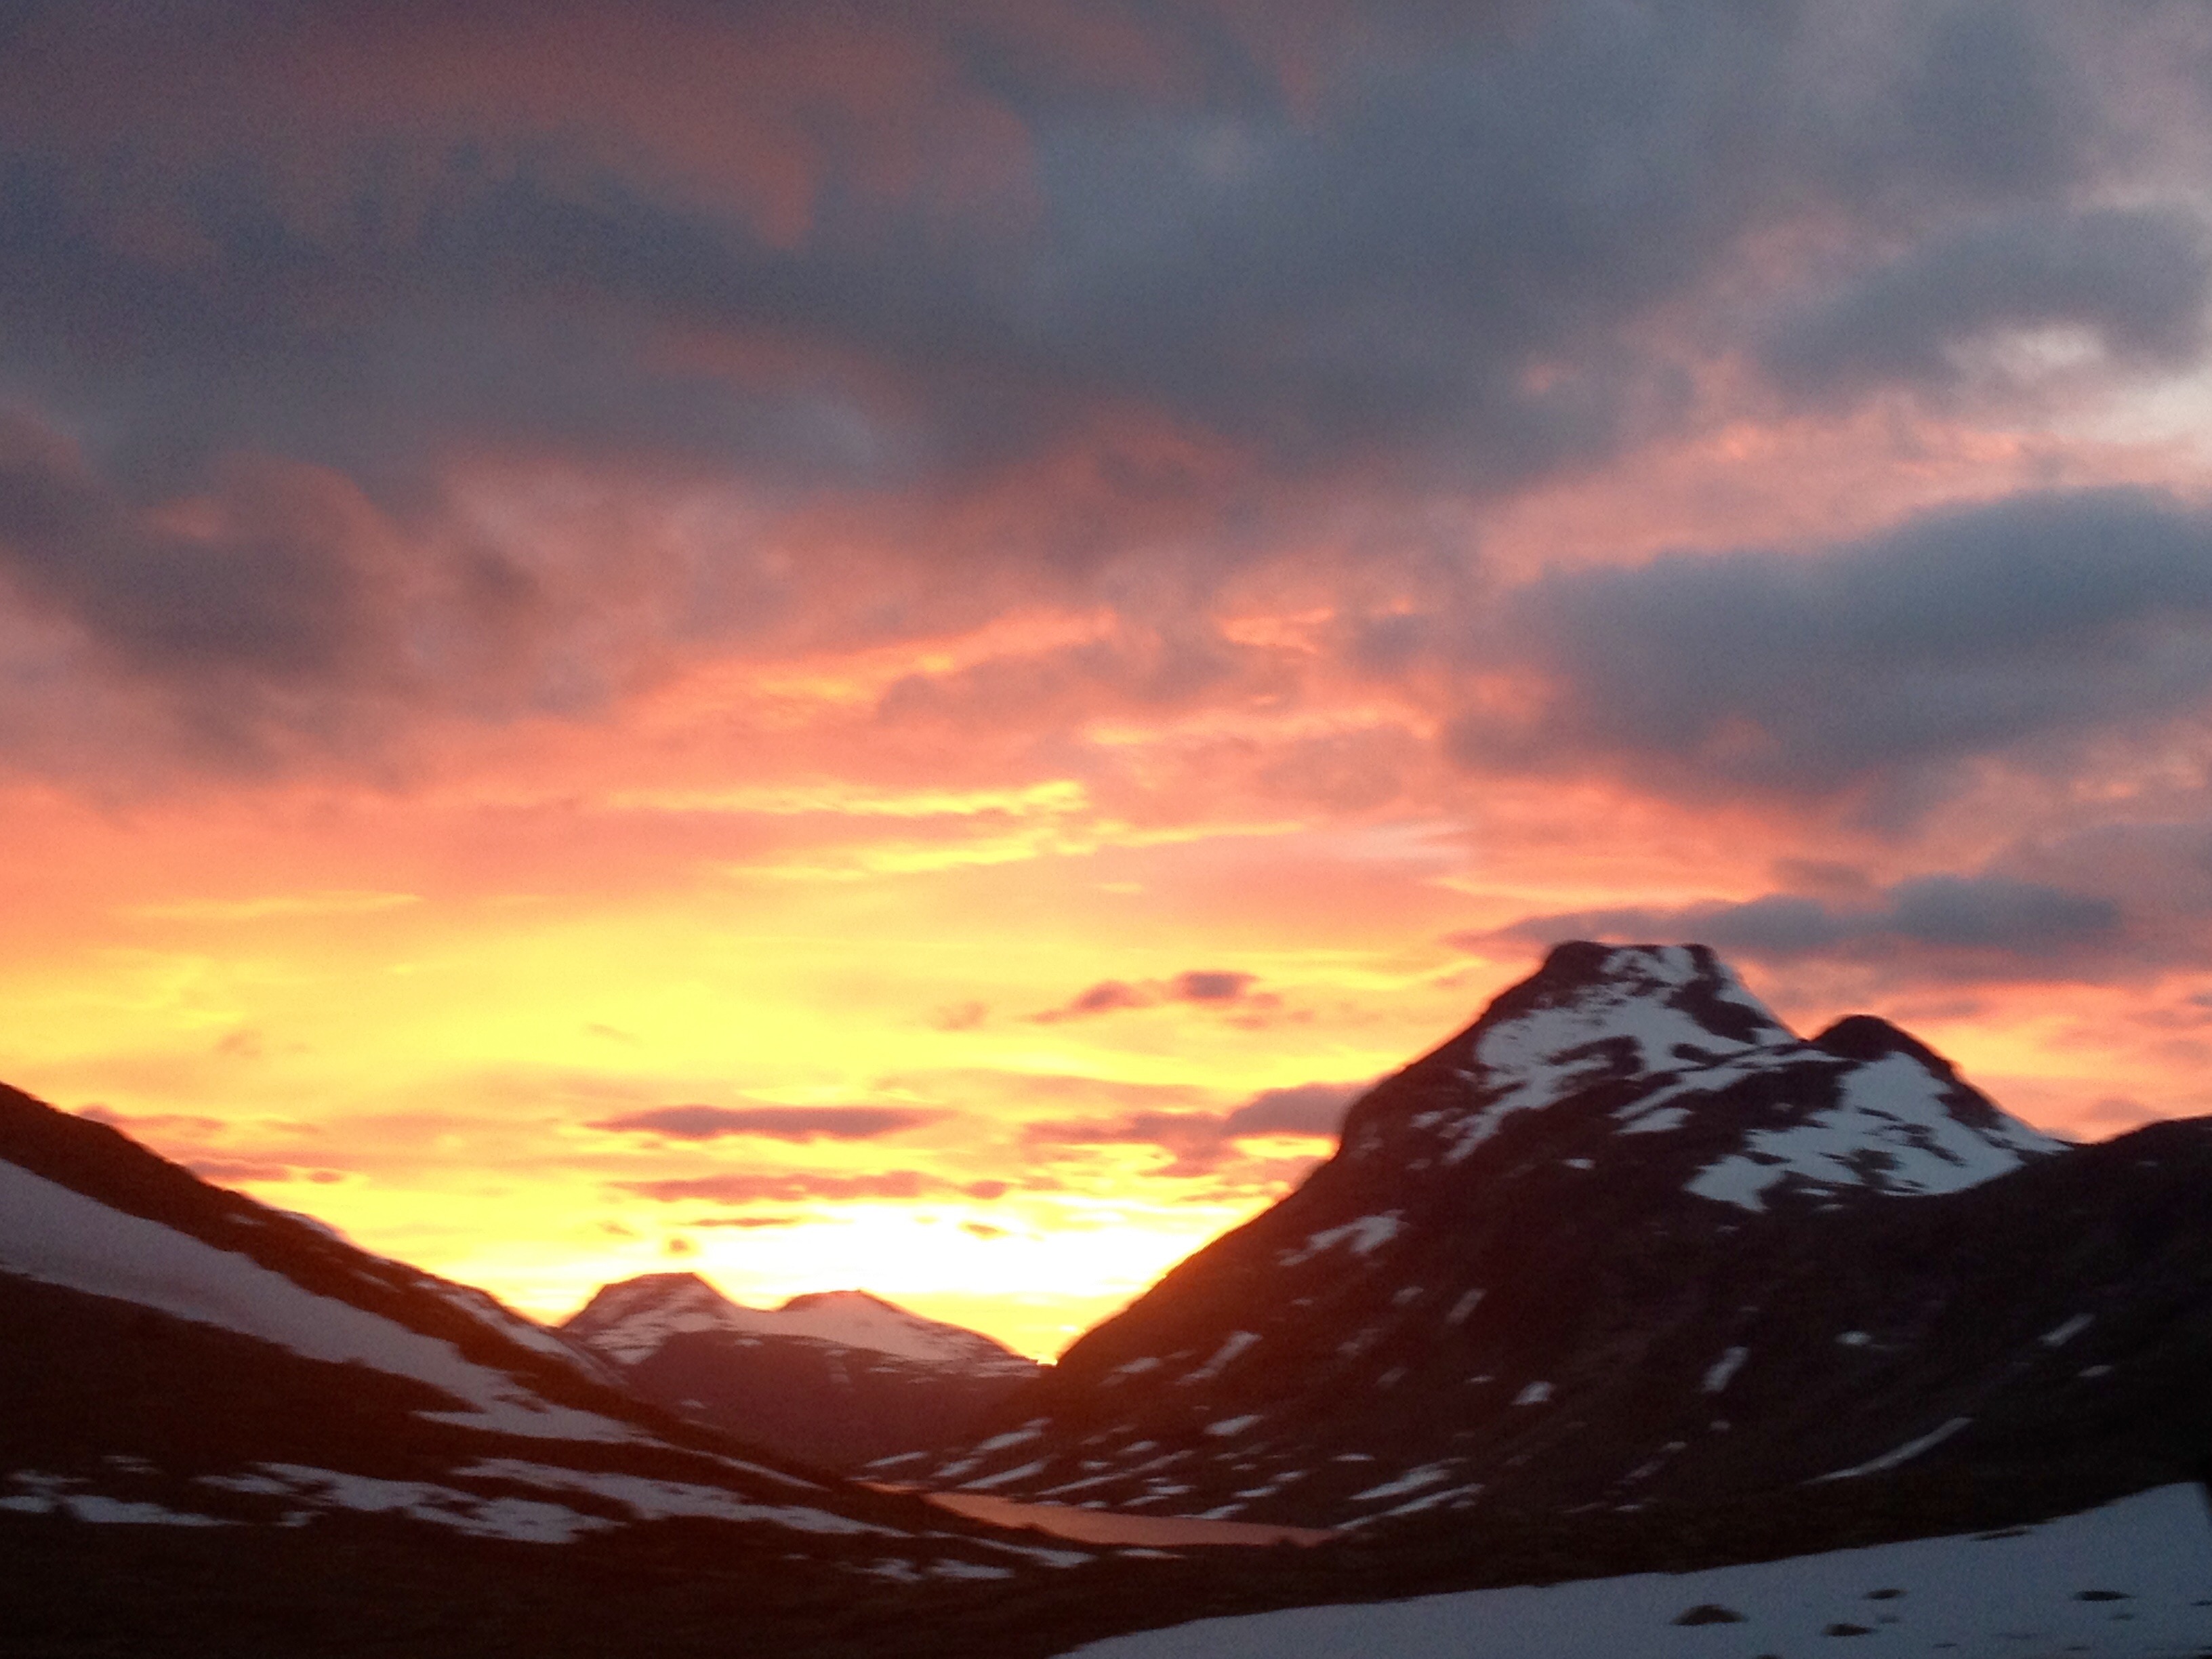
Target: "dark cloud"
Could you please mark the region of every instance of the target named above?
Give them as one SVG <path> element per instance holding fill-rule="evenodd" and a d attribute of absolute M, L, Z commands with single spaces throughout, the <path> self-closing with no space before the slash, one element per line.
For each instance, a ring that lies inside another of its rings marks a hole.
<path fill-rule="evenodd" d="M 2154 200 L 2160 136 L 2100 77 L 2134 16 L 1942 0 L 1867 11 L 1708 0 L 1571 0 L 1499 8 L 1155 3 L 863 9 L 636 3 L 453 10 L 364 0 L 303 8 L 186 0 L 140 27 L 103 7 L 15 9 L 0 70 L 0 388 L 41 427 L 77 435 L 82 459 L 0 442 L 0 578 L 252 755 L 351 753 L 428 710 L 491 720 L 541 710 L 581 717 L 644 678 L 653 642 L 728 641 L 869 595 L 863 629 L 918 629 L 924 592 L 992 609 L 1048 592 L 1137 611 L 1194 611 L 1236 566 L 1285 556 L 1288 491 L 1359 490 L 1378 503 L 1494 496 L 1576 470 L 1699 418 L 1699 362 L 1763 351 L 1778 375 L 1828 392 L 1940 374 L 1952 348 L 2010 326 L 2078 323 L 2120 355 L 2173 362 L 2192 349 L 2205 260 L 2185 216 Z M 868 571 L 803 556 L 772 576 L 749 537 L 567 597 L 532 556 L 473 544 L 464 483 L 501 467 L 733 488 L 763 516 L 841 503 L 867 519 Z M 1098 686 L 1149 707 L 1231 693 L 1241 658 L 1197 624 L 1034 669 L 902 681 L 882 699 L 886 719 L 1055 694 L 1094 712 Z M 1392 776 L 1316 750 L 1297 787 L 1354 803 L 1388 797 Z M 637 593 L 642 646 L 607 623 L 609 591 Z M 1558 595 L 1554 643 L 1606 620 Z M 236 519 L 207 533 L 177 527 L 214 497 Z M 1890 257 L 1838 289 L 1834 273 L 1862 246 Z M 1856 763 L 1821 731 L 1804 770 Z M 1795 787 L 1791 762 L 1720 758 Z M 1476 757 L 1515 747 L 1474 725 L 1459 739 Z M 1007 586 L 945 581 L 954 562 Z"/>
<path fill-rule="evenodd" d="M 1162 1173 L 1185 1177 L 1209 1173 L 1235 1154 L 1234 1142 L 1242 1138 L 1280 1135 L 1334 1136 L 1349 1103 L 1364 1090 L 1364 1085 L 1312 1084 L 1264 1091 L 1226 1114 L 1196 1111 L 1133 1111 L 1107 1118 L 1031 1121 L 1024 1127 L 1024 1140 L 1033 1148 L 1133 1145 L 1156 1146 L 1171 1154 L 1172 1161 Z"/>
<path fill-rule="evenodd" d="M 1346 1109 L 1366 1085 L 1316 1083 L 1261 1091 L 1250 1101 L 1228 1114 L 1224 1128 L 1229 1136 L 1276 1134 L 1336 1135 Z"/>
<path fill-rule="evenodd" d="M 1237 29 L 1197 5 L 1109 8 L 1134 61 L 1176 67 L 1163 77 L 1076 66 L 1064 37 L 1097 17 L 1053 5 L 988 19 L 954 6 L 911 7 L 896 23 L 842 19 L 855 54 L 928 70 L 921 100 L 822 74 L 819 51 L 730 87 L 697 75 L 697 62 L 789 57 L 792 15 L 772 8 L 622 7 L 619 52 L 575 48 L 617 28 L 612 8 L 578 6 L 549 28 L 510 13 L 477 33 L 379 6 L 334 6 L 318 23 L 249 7 L 181 7 L 152 42 L 90 24 L 15 71 L 30 129 L 0 187 L 0 276 L 18 369 L 60 406 L 101 409 L 132 477 L 174 482 L 226 448 L 272 449 L 385 479 L 406 476 L 453 441 L 690 458 L 791 483 L 879 485 L 989 465 L 1066 435 L 1101 402 L 1133 401 L 1300 469 L 1397 453 L 1493 485 L 1589 458 L 1678 394 L 1632 326 L 1699 287 L 1772 223 L 1845 210 L 1902 222 L 2052 193 L 2081 177 L 2100 124 L 2063 19 L 2040 9 L 1937 3 L 1856 35 L 1779 7 L 1565 0 L 1498 20 L 1421 6 Z M 655 349 L 671 331 L 778 346 L 780 367 L 731 374 Z M 780 173 L 795 222 L 697 186 L 716 163 L 733 178 Z M 319 109 L 292 89 L 303 73 L 392 88 L 388 118 L 368 99 Z M 903 146 L 914 176 L 974 179 L 957 208 L 872 176 Z M 74 82 L 104 116 L 105 167 L 84 158 L 58 97 Z M 479 58 L 469 98 L 436 105 L 412 64 Z"/>
<path fill-rule="evenodd" d="M 1455 936 L 1455 942 L 1476 948 L 1502 939 L 1547 946 L 1565 939 L 1590 938 L 1621 942 L 1696 940 L 1729 954 L 1772 963 L 1827 957 L 1857 960 L 1911 959 L 1925 970 L 1949 960 L 1958 970 L 1975 978 L 2069 978 L 2104 965 L 2130 944 L 2121 905 L 2110 898 L 1998 875 L 1930 875 L 1901 882 L 1857 906 L 1796 894 L 1771 894 L 1744 902 L 1699 904 L 1673 908 L 1629 908 L 1530 917 L 1493 933 Z"/>
<path fill-rule="evenodd" d="M 1188 970 L 1164 981 L 1149 980 L 1133 983 L 1109 980 L 1095 983 L 1060 1006 L 1028 1016 L 1033 1023 L 1051 1024 L 1177 1002 L 1241 1009 L 1273 1009 L 1280 1006 L 1273 994 L 1253 992 L 1256 975 L 1228 970 Z"/>
<path fill-rule="evenodd" d="M 1455 755 L 1471 766 L 1537 772 L 1620 767 L 1659 786 L 1693 795 L 1746 789 L 1814 797 L 1869 787 L 1908 794 L 1964 759 L 1999 755 L 2030 767 L 2063 762 L 2054 744 L 2197 712 L 2212 690 L 2212 516 L 2148 491 L 2115 489 L 2027 497 L 1928 514 L 1869 540 L 1809 551 L 1667 556 L 1638 568 L 1565 570 L 1512 594 L 1480 635 L 1492 662 L 1516 664 L 1537 681 L 1532 705 L 1505 714 L 1485 709 L 1463 715 L 1449 738 Z"/>
<path fill-rule="evenodd" d="M 1033 1022 L 1043 1024 L 1086 1018 L 1115 1011 L 1153 1006 L 1159 998 L 1119 981 L 1104 981 L 1091 986 L 1061 1006 L 1030 1016 Z"/>
<path fill-rule="evenodd" d="M 919 1171 L 902 1170 L 879 1174 L 849 1176 L 816 1172 L 737 1173 L 610 1183 L 615 1189 L 657 1201 L 702 1200 L 735 1206 L 767 1202 L 847 1201 L 869 1199 L 908 1200 L 945 1195 L 961 1191 L 955 1184 Z"/>
<path fill-rule="evenodd" d="M 1208 1113 L 1138 1112 L 1111 1119 L 1036 1121 L 1024 1126 L 1024 1142 L 1033 1148 L 1080 1147 L 1130 1145 L 1158 1147 L 1172 1154 L 1170 1164 L 1161 1172 L 1170 1176 L 1198 1176 L 1212 1170 L 1231 1152 L 1222 1116 Z"/>
<path fill-rule="evenodd" d="M 933 1121 L 942 1114 L 913 1109 L 860 1106 L 756 1106 L 728 1108 L 703 1104 L 689 1104 L 646 1109 L 592 1121 L 586 1127 L 606 1132 L 641 1133 L 684 1140 L 703 1140 L 726 1137 L 752 1137 L 802 1143 L 819 1139 L 856 1140 L 885 1137 Z"/>
<path fill-rule="evenodd" d="M 2212 274 L 2202 221 L 2173 210 L 2112 209 L 2077 212 L 2042 208 L 1935 234 L 1788 319 L 1766 340 L 1762 356 L 1771 373 L 1790 386 L 1809 390 L 1859 389 L 1885 380 L 1943 384 L 1962 378 L 1958 348 L 2005 331 L 2070 324 L 2093 331 L 2110 354 L 2155 362 L 2185 361 L 2200 349 L 2208 282 Z"/>
<path fill-rule="evenodd" d="M 277 690 L 343 675 L 374 649 L 377 598 L 358 549 L 360 526 L 333 493 L 293 477 L 264 477 L 255 491 L 253 520 L 209 536 L 163 529 L 102 486 L 53 434 L 21 418 L 0 416 L 0 574 L 23 598 L 60 611 L 133 669 L 152 676 Z"/>
<path fill-rule="evenodd" d="M 1172 1000 L 1208 1003 L 1234 1002 L 1243 997 L 1257 976 L 1249 973 L 1212 970 L 1194 970 L 1181 974 L 1170 982 L 1166 994 Z"/>

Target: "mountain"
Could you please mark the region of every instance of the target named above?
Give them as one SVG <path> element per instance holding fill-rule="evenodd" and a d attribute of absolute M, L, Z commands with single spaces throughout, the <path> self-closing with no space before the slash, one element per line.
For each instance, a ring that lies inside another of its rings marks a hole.
<path fill-rule="evenodd" d="M 795 1459 L 830 1468 L 945 1443 L 965 1431 L 986 1412 L 1034 1382 L 1042 1368 L 978 1333 L 921 1317 L 861 1291 L 831 1291 L 797 1297 L 774 1311 L 741 1307 L 692 1273 L 660 1273 L 605 1285 L 560 1329 L 608 1363 L 632 1393 Z"/>
<path fill-rule="evenodd" d="M 430 1631 L 489 1614 L 517 1596 L 568 1609 L 530 1650 L 566 1652 L 578 1614 L 568 1587 L 664 1582 L 718 1586 L 757 1618 L 845 1622 L 870 1607 L 896 1625 L 920 1595 L 1052 1577 L 1089 1561 L 1086 1551 L 1044 1549 L 907 1499 L 835 1481 L 635 1399 L 607 1362 L 471 1290 L 357 1249 L 320 1225 L 210 1185 L 111 1129 L 0 1088 L 0 1576 L 13 1652 L 77 1651 L 51 1632 L 94 1629 L 82 1651 L 129 1650 L 150 1629 L 264 1636 L 274 1651 L 323 1651 L 313 1631 L 277 1618 L 313 1603 L 337 1652 L 382 1620 Z M 103 1623 L 145 1599 L 143 1628 Z M 396 1648 L 406 1651 L 507 1651 L 500 1644 Z"/>
<path fill-rule="evenodd" d="M 1205 1249 L 1069 1350 L 1033 1394 L 928 1468 L 923 1485 L 1119 1510 L 1364 1528 L 1433 1522 L 1445 1532 L 1490 1516 L 1599 1517 L 1723 1508 L 1784 1493 L 1792 1511 L 1857 1503 L 1877 1486 L 1942 1507 L 1968 1487 L 2045 1515 L 2181 1477 L 2212 1440 L 2212 1121 L 2161 1123 L 2099 1146 L 2069 1147 L 2006 1115 L 1922 1043 L 1882 1020 L 1856 1016 L 1800 1041 L 1704 947 L 1563 945 L 1464 1030 L 1354 1103 L 1337 1154 L 1277 1206 Z"/>

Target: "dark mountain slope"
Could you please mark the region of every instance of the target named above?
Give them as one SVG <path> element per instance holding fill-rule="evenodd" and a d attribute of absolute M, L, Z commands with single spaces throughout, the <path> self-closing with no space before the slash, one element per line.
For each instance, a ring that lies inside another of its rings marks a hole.
<path fill-rule="evenodd" d="M 0 1096 L 0 1513 L 67 1528 L 153 1527 L 226 1533 L 353 1525 L 366 1517 L 420 1535 L 426 1549 L 471 1537 L 588 1553 L 633 1534 L 712 1534 L 721 1550 L 767 1552 L 788 1573 L 904 1583 L 1007 1577 L 1079 1564 L 1081 1552 L 1036 1553 L 911 1503 L 831 1481 L 629 1396 L 600 1363 L 483 1295 L 356 1249 L 319 1226 L 207 1185 L 107 1127 L 67 1116 L 10 1090 Z"/>
<path fill-rule="evenodd" d="M 2212 1443 L 2212 1124 L 2168 1124 L 2101 1147 L 2069 1150 L 2007 1117 L 1922 1044 L 1877 1019 L 1846 1019 L 1809 1044 L 1792 1037 L 1702 949 L 1565 945 L 1473 1026 L 1355 1104 L 1338 1156 L 1278 1206 L 1202 1251 L 1070 1350 L 1021 1417 L 933 1466 L 929 1484 L 1120 1509 L 1352 1526 L 1494 1508 L 1556 1514 L 1729 1500 L 1833 1477 L 1865 1480 L 1893 1470 L 2100 1462 L 2124 1484 L 2172 1476 L 2188 1449 Z"/>

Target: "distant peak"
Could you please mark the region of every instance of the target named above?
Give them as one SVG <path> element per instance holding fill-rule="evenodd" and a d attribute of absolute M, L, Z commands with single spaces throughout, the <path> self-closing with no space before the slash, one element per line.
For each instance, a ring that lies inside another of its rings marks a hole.
<path fill-rule="evenodd" d="M 865 1305 L 912 1317 L 906 1310 L 871 1292 L 858 1288 L 804 1293 L 790 1297 L 778 1308 L 780 1312 L 802 1311 L 811 1309 L 825 1310 Z"/>
<path fill-rule="evenodd" d="M 734 1305 L 709 1283 L 690 1271 L 642 1274 L 603 1285 L 563 1326 L 587 1333 L 617 1322 L 657 1311 L 713 1310 Z"/>
<path fill-rule="evenodd" d="M 674 1291 L 695 1287 L 711 1291 L 714 1288 L 696 1273 L 680 1271 L 641 1274 L 620 1282 L 618 1287 L 629 1287 L 642 1291 Z"/>

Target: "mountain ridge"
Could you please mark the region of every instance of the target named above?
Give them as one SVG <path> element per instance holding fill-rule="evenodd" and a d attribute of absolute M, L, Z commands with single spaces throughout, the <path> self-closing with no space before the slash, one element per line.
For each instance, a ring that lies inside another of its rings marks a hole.
<path fill-rule="evenodd" d="M 705 1534 L 824 1583 L 872 1575 L 908 1582 L 1010 1575 L 1085 1560 L 1083 1552 L 1025 1552 L 953 1517 L 837 1481 L 805 1465 L 671 1413 L 621 1388 L 613 1367 L 475 1291 L 357 1249 L 326 1229 L 208 1183 L 109 1127 L 0 1088 L 0 1322 L 11 1334 L 0 1355 L 0 1514 L 65 1525 L 135 1525 L 198 1530 L 375 1528 L 428 1540 L 465 1538 L 621 1554 Z"/>
<path fill-rule="evenodd" d="M 924 1483 L 1033 1500 L 1354 1528 L 1510 1504 L 1552 1510 L 1722 1499 L 1819 1479 L 2025 1457 L 2031 1421 L 2058 1437 L 2079 1411 L 2075 1374 L 2138 1368 L 2173 1387 L 2212 1355 L 2212 1230 L 2169 1190 L 2212 1177 L 2212 1124 L 2172 1130 L 2186 1175 L 2137 1170 L 2128 1151 L 2071 1148 L 2003 1113 L 1918 1039 L 1870 1016 L 1838 1020 L 1809 1043 L 1786 1030 L 1704 946 L 1562 945 L 1468 1027 L 1355 1102 L 1338 1153 L 1282 1202 L 1183 1261 L 1137 1302 L 1073 1344 L 1033 1397 L 932 1464 Z M 2021 1183 L 2105 1243 L 2076 1261 L 2010 1191 Z M 2054 1277 L 2047 1291 L 1990 1264 L 1982 1231 L 1993 1228 Z M 2197 1300 L 2158 1301 L 2147 1253 L 2170 1247 Z M 2129 1239 L 2129 1207 L 2162 1216 L 2167 1233 Z"/>
<path fill-rule="evenodd" d="M 1034 1381 L 1041 1367 L 980 1333 L 918 1316 L 868 1291 L 849 1290 L 804 1293 L 770 1310 L 736 1304 L 695 1273 L 663 1273 L 605 1285 L 561 1328 L 561 1333 L 617 1369 L 625 1388 L 669 1409 L 823 1468 L 841 1468 L 942 1443 Z"/>

